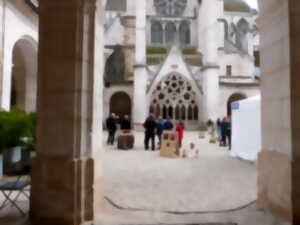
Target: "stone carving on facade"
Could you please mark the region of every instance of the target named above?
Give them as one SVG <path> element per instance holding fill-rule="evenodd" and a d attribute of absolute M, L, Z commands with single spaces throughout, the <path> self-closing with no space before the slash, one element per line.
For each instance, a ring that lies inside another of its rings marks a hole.
<path fill-rule="evenodd" d="M 231 32 L 231 37 L 237 48 L 242 51 L 248 53 L 248 33 L 252 32 L 251 31 L 250 24 L 243 18 L 239 20 L 239 21 L 237 24 L 231 23 L 232 33 Z"/>
<path fill-rule="evenodd" d="M 105 69 L 105 84 L 108 85 L 110 84 L 124 82 L 125 80 L 125 55 L 123 50 L 121 46 L 116 46 L 113 53 L 109 56 L 106 62 Z"/>

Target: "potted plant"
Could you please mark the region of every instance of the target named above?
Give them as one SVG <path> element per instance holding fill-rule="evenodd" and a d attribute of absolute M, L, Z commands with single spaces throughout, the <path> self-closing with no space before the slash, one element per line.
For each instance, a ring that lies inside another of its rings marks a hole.
<path fill-rule="evenodd" d="M 199 127 L 198 131 L 199 129 L 199 137 L 200 139 L 204 139 L 205 137 L 205 135 L 207 131 L 207 127 L 203 122 Z"/>
<path fill-rule="evenodd" d="M 25 165 L 27 165 L 31 164 L 31 160 L 36 154 L 35 149 L 36 151 L 36 121 L 37 121 L 35 112 L 34 112 L 27 114 L 26 121 L 26 128 L 27 126 L 26 136 L 21 138 L 22 142 L 21 144 L 23 151 L 23 155 L 22 160 Z"/>
<path fill-rule="evenodd" d="M 24 163 L 27 165 L 30 159 L 30 152 L 25 148 L 24 150 L 24 138 L 26 137 L 30 139 L 33 135 L 32 130 L 33 125 L 32 119 L 29 114 L 22 110 L 17 109 L 13 109 L 9 112 L 5 111 L 0 111 L 0 148 L 3 152 L 3 170 L 4 174 L 9 174 L 7 175 L 13 174 L 14 171 L 13 164 L 18 161 L 22 164 Z"/>
<path fill-rule="evenodd" d="M 3 156 L 1 148 L 0 151 L 0 179 L 3 175 Z"/>

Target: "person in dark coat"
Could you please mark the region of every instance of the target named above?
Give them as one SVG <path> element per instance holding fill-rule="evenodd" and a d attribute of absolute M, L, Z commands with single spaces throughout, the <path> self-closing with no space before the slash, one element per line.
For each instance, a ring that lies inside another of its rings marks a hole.
<path fill-rule="evenodd" d="M 228 124 L 226 120 L 226 118 L 224 118 L 221 123 L 220 125 L 221 137 L 220 146 L 227 146 L 227 142 L 226 141 L 228 129 Z"/>
<path fill-rule="evenodd" d="M 159 142 L 159 147 L 161 144 L 162 136 L 164 128 L 164 123 L 162 119 L 160 117 L 158 121 L 157 120 L 156 129 L 156 134 L 158 138 Z"/>
<path fill-rule="evenodd" d="M 144 139 L 145 150 L 148 150 L 149 148 L 149 142 L 151 139 L 151 147 L 152 151 L 155 151 L 155 132 L 157 125 L 157 124 L 153 115 L 150 115 L 146 120 L 144 124 L 143 125 L 145 129 L 145 141 Z"/>
<path fill-rule="evenodd" d="M 221 140 L 221 121 L 219 117 L 216 122 L 216 125 L 218 138 L 219 144 Z"/>
<path fill-rule="evenodd" d="M 106 127 L 108 131 L 108 135 L 107 144 L 110 145 L 114 145 L 115 138 L 115 134 L 117 130 L 116 117 L 115 119 L 114 114 L 112 114 L 107 118 L 106 123 Z"/>
<path fill-rule="evenodd" d="M 164 123 L 163 128 L 163 129 L 168 131 L 173 130 L 174 126 L 169 117 Z"/>
<path fill-rule="evenodd" d="M 121 130 L 131 130 L 131 122 L 128 115 L 125 115 L 123 119 L 122 118 L 120 122 Z"/>
<path fill-rule="evenodd" d="M 228 146 L 230 151 L 231 149 L 231 118 L 229 117 L 227 118 L 226 119 L 226 125 L 227 123 L 226 130 L 226 138 L 228 141 Z"/>

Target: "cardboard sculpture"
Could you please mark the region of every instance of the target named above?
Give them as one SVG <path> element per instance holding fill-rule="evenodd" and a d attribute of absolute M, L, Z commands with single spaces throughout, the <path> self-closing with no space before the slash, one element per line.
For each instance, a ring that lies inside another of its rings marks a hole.
<path fill-rule="evenodd" d="M 182 157 L 185 158 L 198 158 L 200 153 L 199 149 L 194 148 L 197 146 L 193 143 L 190 143 L 190 148 L 188 149 L 183 149 L 182 152 Z"/>
<path fill-rule="evenodd" d="M 134 135 L 130 132 L 123 132 L 119 135 L 118 140 L 118 149 L 121 150 L 129 150 L 133 149 L 134 145 Z"/>
<path fill-rule="evenodd" d="M 175 131 L 165 131 L 163 134 L 163 139 L 161 145 L 160 154 L 162 157 L 175 158 L 180 156 L 180 152 L 179 143 L 178 133 Z"/>

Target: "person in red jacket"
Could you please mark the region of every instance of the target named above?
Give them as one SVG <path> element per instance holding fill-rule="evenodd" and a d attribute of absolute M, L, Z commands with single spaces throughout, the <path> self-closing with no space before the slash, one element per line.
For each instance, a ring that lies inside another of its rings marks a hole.
<path fill-rule="evenodd" d="M 178 132 L 179 144 L 180 148 L 181 148 L 184 135 L 184 128 L 185 130 L 184 124 L 181 120 L 177 125 L 176 128 L 177 134 Z"/>

